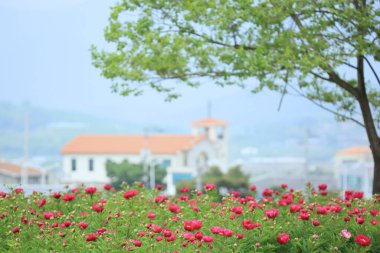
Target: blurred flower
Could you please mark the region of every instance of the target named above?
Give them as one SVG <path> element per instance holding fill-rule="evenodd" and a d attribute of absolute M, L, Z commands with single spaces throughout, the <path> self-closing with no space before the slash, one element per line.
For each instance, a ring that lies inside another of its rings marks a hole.
<path fill-rule="evenodd" d="M 351 233 L 349 232 L 345 229 L 344 228 L 341 232 L 341 236 L 347 239 L 350 239 L 351 237 Z"/>
<path fill-rule="evenodd" d="M 290 236 L 289 235 L 285 233 L 282 233 L 278 235 L 277 238 L 277 242 L 280 244 L 287 244 L 289 242 L 290 238 Z"/>
<path fill-rule="evenodd" d="M 131 198 L 137 195 L 138 193 L 138 191 L 134 189 L 130 190 L 127 190 L 124 194 L 124 198 L 127 199 Z"/>
<path fill-rule="evenodd" d="M 358 234 L 358 235 L 354 237 L 354 241 L 358 244 L 362 246 L 369 246 L 371 243 L 371 239 L 369 237 L 362 234 Z"/>

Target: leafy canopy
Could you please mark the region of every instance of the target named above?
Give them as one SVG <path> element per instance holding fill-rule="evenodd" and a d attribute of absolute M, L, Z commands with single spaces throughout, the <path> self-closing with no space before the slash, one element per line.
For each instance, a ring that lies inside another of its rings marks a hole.
<path fill-rule="evenodd" d="M 103 76 L 113 80 L 113 91 L 125 95 L 140 95 L 148 87 L 168 94 L 168 99 L 178 98 L 177 87 L 181 82 L 191 86 L 199 85 L 200 77 L 212 78 L 218 85 L 239 85 L 253 92 L 260 92 L 264 87 L 284 93 L 291 93 L 305 97 L 322 107 L 335 113 L 339 119 L 351 119 L 362 125 L 358 104 L 358 76 L 351 74 L 359 68 L 355 61 L 358 55 L 363 55 L 367 65 L 366 69 L 376 81 L 374 65 L 380 60 L 380 9 L 378 1 L 327 0 L 311 1 L 284 0 L 280 1 L 266 0 L 257 1 L 247 0 L 170 1 L 164 0 L 123 0 L 113 7 L 105 33 L 105 38 L 112 46 L 109 51 L 98 50 L 95 46 L 91 47 L 94 66 L 101 69 Z M 380 119 L 380 99 L 379 84 L 365 78 L 366 90 L 375 120 L 379 127 Z"/>

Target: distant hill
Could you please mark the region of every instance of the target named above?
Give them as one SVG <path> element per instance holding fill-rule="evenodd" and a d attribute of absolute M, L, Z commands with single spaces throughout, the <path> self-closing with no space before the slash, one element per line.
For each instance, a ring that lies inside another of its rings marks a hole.
<path fill-rule="evenodd" d="M 332 159 L 336 150 L 355 145 L 367 145 L 364 130 L 352 123 L 340 123 L 316 115 L 304 116 L 298 121 L 278 119 L 240 126 L 232 122 L 229 131 L 229 162 L 239 161 L 246 161 L 255 156 L 296 156 L 301 157 L 305 155 L 305 142 L 308 130 L 308 154 L 311 162 L 324 162 Z M 146 126 L 120 120 L 116 120 L 104 117 L 99 117 L 73 111 L 48 109 L 34 106 L 26 103 L 21 105 L 0 102 L 0 158 L 19 159 L 23 156 L 24 130 L 25 114 L 29 119 L 29 147 L 30 157 L 42 157 L 46 159 L 59 160 L 60 156 L 59 149 L 68 141 L 77 135 L 95 133 L 99 134 L 104 133 L 114 134 L 119 133 L 143 133 Z M 173 133 L 184 133 L 189 131 L 188 126 L 178 127 L 171 127 L 170 122 L 163 122 L 157 128 L 160 132 Z M 250 154 L 242 152 L 243 148 L 258 151 Z"/>
<path fill-rule="evenodd" d="M 29 128 L 29 148 L 30 156 L 56 157 L 60 155 L 59 150 L 61 146 L 76 135 L 86 133 L 127 133 L 140 131 L 141 127 L 130 123 L 118 121 L 112 119 L 102 118 L 76 112 L 61 110 L 53 110 L 32 106 L 28 104 L 18 105 L 2 102 L 0 102 L 0 157 L 5 157 L 11 159 L 18 158 L 23 155 L 25 116 L 28 115 Z"/>

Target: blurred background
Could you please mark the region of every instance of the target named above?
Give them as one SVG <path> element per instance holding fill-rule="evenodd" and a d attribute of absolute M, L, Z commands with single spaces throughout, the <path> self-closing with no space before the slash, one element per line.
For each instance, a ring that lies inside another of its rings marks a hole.
<path fill-rule="evenodd" d="M 165 95 L 149 91 L 138 97 L 122 97 L 111 92 L 111 83 L 100 76 L 100 72 L 91 65 L 90 45 L 106 46 L 103 37 L 103 30 L 108 22 L 109 9 L 115 1 L 85 0 L 15 0 L 0 2 L 0 26 L 3 33 L 0 43 L 0 86 L 0 183 L 5 191 L 10 185 L 22 184 L 26 190 L 37 190 L 62 189 L 65 184 L 78 185 L 82 183 L 96 185 L 111 183 L 117 187 L 123 181 L 143 180 L 150 188 L 162 183 L 169 194 L 174 194 L 181 186 L 199 187 L 201 183 L 214 182 L 227 190 L 243 188 L 253 184 L 260 190 L 266 187 L 278 187 L 282 182 L 298 189 L 303 188 L 308 181 L 328 184 L 330 190 L 354 189 L 370 195 L 372 170 L 371 157 L 364 129 L 352 122 L 336 122 L 333 115 L 323 110 L 304 99 L 293 95 L 285 95 L 280 107 L 281 94 L 266 91 L 256 95 L 238 87 L 219 87 L 205 78 L 200 88 L 180 87 L 181 97 L 171 102 L 165 102 Z"/>

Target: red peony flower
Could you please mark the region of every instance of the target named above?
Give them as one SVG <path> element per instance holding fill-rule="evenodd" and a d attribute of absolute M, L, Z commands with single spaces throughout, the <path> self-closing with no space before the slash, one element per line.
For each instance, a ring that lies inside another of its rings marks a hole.
<path fill-rule="evenodd" d="M 262 193 L 263 196 L 270 196 L 274 193 L 273 192 L 271 189 L 267 188 L 265 188 Z"/>
<path fill-rule="evenodd" d="M 99 201 L 101 202 L 94 203 L 91 208 L 96 212 L 99 213 L 103 212 L 104 208 L 104 206 L 105 202 Z"/>
<path fill-rule="evenodd" d="M 282 233 L 278 235 L 277 238 L 277 242 L 280 244 L 286 244 L 290 241 L 290 237 L 289 235 L 285 233 Z"/>
<path fill-rule="evenodd" d="M 170 211 L 174 213 L 180 213 L 181 211 L 180 207 L 178 205 L 174 204 L 169 204 L 168 209 Z"/>
<path fill-rule="evenodd" d="M 327 184 L 319 184 L 318 187 L 320 191 L 328 189 L 327 188 Z"/>
<path fill-rule="evenodd" d="M 214 241 L 214 237 L 212 236 L 203 236 L 203 238 L 202 238 L 204 242 L 209 243 L 210 243 Z"/>
<path fill-rule="evenodd" d="M 250 188 L 251 191 L 256 191 L 257 188 L 256 185 L 251 185 Z"/>
<path fill-rule="evenodd" d="M 38 204 L 39 207 L 43 207 L 46 203 L 46 198 L 43 198 Z"/>
<path fill-rule="evenodd" d="M 88 227 L 88 223 L 82 221 L 78 223 L 78 227 L 82 229 L 86 229 Z"/>
<path fill-rule="evenodd" d="M 166 238 L 166 241 L 171 242 L 171 241 L 175 241 L 176 239 L 176 235 L 173 233 L 171 236 Z"/>
<path fill-rule="evenodd" d="M 264 213 L 267 218 L 271 218 L 272 219 L 276 218 L 279 214 L 280 213 L 278 209 L 267 209 L 269 210 L 265 210 Z"/>
<path fill-rule="evenodd" d="M 148 212 L 147 213 L 147 217 L 152 220 L 155 219 L 155 213 L 151 211 L 150 211 Z"/>
<path fill-rule="evenodd" d="M 300 213 L 299 219 L 305 220 L 309 220 L 310 214 L 308 211 L 309 210 L 303 209 L 302 210 L 301 208 Z"/>
<path fill-rule="evenodd" d="M 185 220 L 184 223 L 184 229 L 188 231 L 198 230 L 202 228 L 202 221 L 198 220 Z"/>
<path fill-rule="evenodd" d="M 191 190 L 187 187 L 182 187 L 180 190 L 181 193 L 187 193 Z"/>
<path fill-rule="evenodd" d="M 88 187 L 85 189 L 85 193 L 88 194 L 92 195 L 96 193 L 97 189 L 96 187 Z"/>
<path fill-rule="evenodd" d="M 243 220 L 242 222 L 242 226 L 244 229 L 251 230 L 255 228 L 255 223 L 253 221 L 247 220 Z"/>
<path fill-rule="evenodd" d="M 369 237 L 362 234 L 358 234 L 358 235 L 354 237 L 354 241 L 358 244 L 362 246 L 369 246 L 371 243 L 371 239 Z"/>
<path fill-rule="evenodd" d="M 365 220 L 363 216 L 357 216 L 355 219 L 358 224 L 363 224 Z"/>
<path fill-rule="evenodd" d="M 187 232 L 183 233 L 183 235 L 185 239 L 186 240 L 191 242 L 195 241 L 195 235 L 191 233 Z"/>
<path fill-rule="evenodd" d="M 62 201 L 67 202 L 73 201 L 75 199 L 75 195 L 71 193 L 69 194 L 65 194 L 62 199 Z"/>
<path fill-rule="evenodd" d="M 215 184 L 206 184 L 204 187 L 205 190 L 210 191 L 215 189 L 216 188 Z"/>
<path fill-rule="evenodd" d="M 104 189 L 108 191 L 112 189 L 112 186 L 109 184 L 105 184 L 104 187 Z"/>
<path fill-rule="evenodd" d="M 364 192 L 355 192 L 354 194 L 354 198 L 358 199 L 362 199 L 364 195 Z"/>
<path fill-rule="evenodd" d="M 138 191 L 134 189 L 130 190 L 127 190 L 124 194 L 124 198 L 127 199 L 131 198 L 137 195 L 138 193 Z"/>
<path fill-rule="evenodd" d="M 163 195 L 158 195 L 160 196 L 156 196 L 154 200 L 156 203 L 161 203 L 166 201 L 167 199 L 168 201 L 168 197 Z"/>
<path fill-rule="evenodd" d="M 16 188 L 15 191 L 17 194 L 24 192 L 25 191 L 21 188 Z"/>
<path fill-rule="evenodd" d="M 214 234 L 219 234 L 219 233 L 221 229 L 221 228 L 217 226 L 214 226 L 210 228 L 210 231 Z"/>
<path fill-rule="evenodd" d="M 243 209 L 242 206 L 236 206 L 232 207 L 230 211 L 238 215 L 239 215 L 243 213 Z"/>
<path fill-rule="evenodd" d="M 374 209 L 369 211 L 372 216 L 377 216 L 379 214 L 379 210 Z"/>
<path fill-rule="evenodd" d="M 312 222 L 314 226 L 319 226 L 320 225 L 320 221 L 318 220 L 313 220 L 313 222 Z"/>
<path fill-rule="evenodd" d="M 45 219 L 52 219 L 54 217 L 54 213 L 52 212 L 43 212 L 43 215 Z"/>
<path fill-rule="evenodd" d="M 281 184 L 281 188 L 284 189 L 285 189 L 289 186 L 286 184 Z"/>
<path fill-rule="evenodd" d="M 53 196 L 55 199 L 59 199 L 61 197 L 61 193 L 59 192 L 55 192 L 54 191 Z"/>
<path fill-rule="evenodd" d="M 237 239 L 243 239 L 244 238 L 244 234 L 236 233 L 235 236 Z"/>
<path fill-rule="evenodd" d="M 172 231 L 168 228 L 166 228 L 162 230 L 162 235 L 165 237 L 170 237 L 172 235 Z"/>
<path fill-rule="evenodd" d="M 290 204 L 289 208 L 291 213 L 299 212 L 302 208 L 302 205 L 294 204 Z"/>
<path fill-rule="evenodd" d="M 319 206 L 321 207 L 317 207 L 317 214 L 319 214 L 323 215 L 327 213 L 328 212 L 328 208 L 324 206 Z"/>
<path fill-rule="evenodd" d="M 137 247 L 141 247 L 142 246 L 142 242 L 138 240 L 135 239 L 134 242 L 134 246 Z"/>
<path fill-rule="evenodd" d="M 19 233 L 20 232 L 20 228 L 19 227 L 15 227 L 12 229 L 12 233 Z"/>
<path fill-rule="evenodd" d="M 162 190 L 163 188 L 164 187 L 160 184 L 156 185 L 155 189 L 158 190 Z"/>
<path fill-rule="evenodd" d="M 97 235 L 94 233 L 92 233 L 88 235 L 86 239 L 86 241 L 96 241 L 97 239 Z"/>
<path fill-rule="evenodd" d="M 108 232 L 106 228 L 102 227 L 100 228 L 98 228 L 97 231 L 98 234 L 103 234 Z"/>
<path fill-rule="evenodd" d="M 223 236 L 230 237 L 232 237 L 234 233 L 232 230 L 224 228 L 222 231 L 223 232 Z"/>

